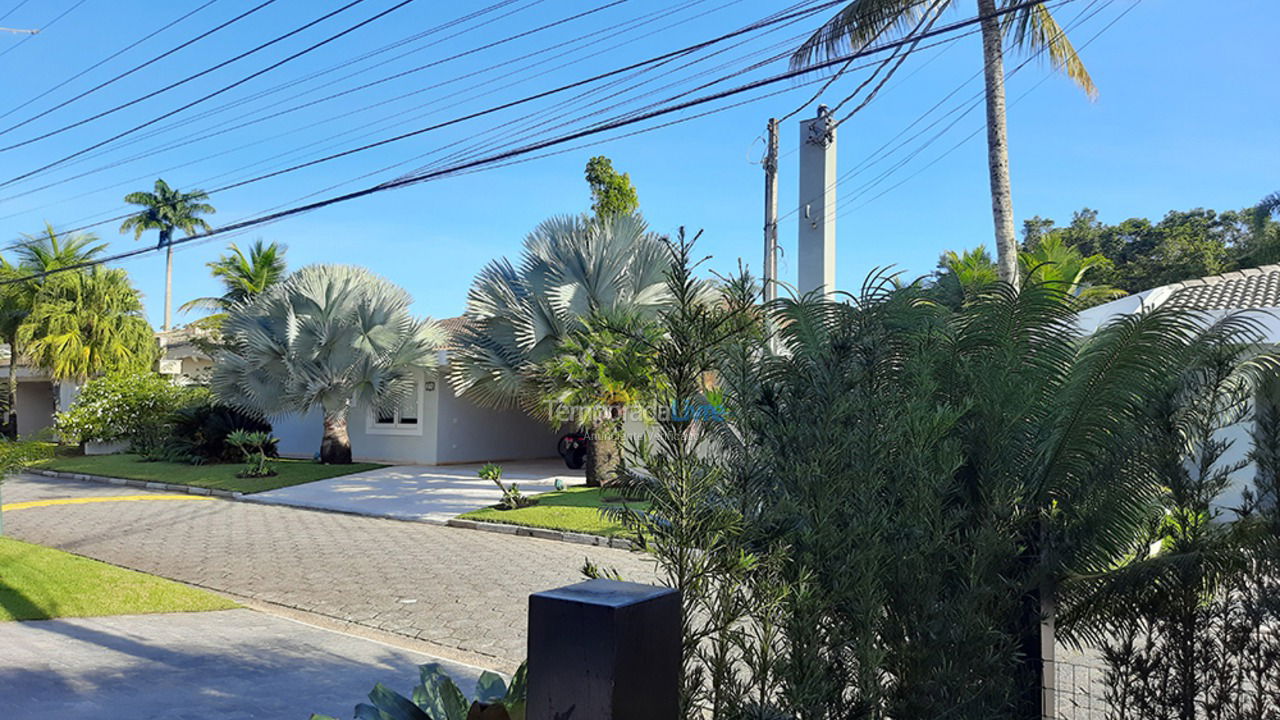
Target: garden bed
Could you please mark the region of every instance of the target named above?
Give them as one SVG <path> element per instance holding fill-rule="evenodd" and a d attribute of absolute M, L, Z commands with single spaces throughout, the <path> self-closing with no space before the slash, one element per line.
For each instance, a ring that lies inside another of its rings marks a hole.
<path fill-rule="evenodd" d="M 40 469 L 188 486 L 245 493 L 255 493 L 381 468 L 385 465 L 370 463 L 354 463 L 347 465 L 327 465 L 305 460 L 280 459 L 272 461 L 272 467 L 279 474 L 264 478 L 242 478 L 235 476 L 244 469 L 244 463 L 230 463 L 197 465 L 167 462 L 143 462 L 136 454 L 119 454 L 92 456 L 60 456 L 34 464 Z"/>
<path fill-rule="evenodd" d="M 512 510 L 501 510 L 495 507 L 486 507 L 460 515 L 459 519 L 507 524 L 611 537 L 625 538 L 629 535 L 622 526 L 602 515 L 601 508 L 619 506 L 612 493 L 602 493 L 602 489 L 581 486 L 534 495 L 538 501 L 536 505 Z M 642 508 L 646 507 L 646 503 L 629 503 Z"/>
<path fill-rule="evenodd" d="M 222 610 L 238 607 L 235 603 L 214 594 L 171 581 L 49 548 L 0 537 L 0 617 L 0 621 L 52 619 L 50 618 Z"/>

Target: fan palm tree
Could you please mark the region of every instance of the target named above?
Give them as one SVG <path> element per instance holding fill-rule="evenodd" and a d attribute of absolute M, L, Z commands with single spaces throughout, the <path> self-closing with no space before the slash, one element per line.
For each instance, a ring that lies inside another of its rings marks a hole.
<path fill-rule="evenodd" d="M 1091 96 L 1097 94 L 1093 81 L 1066 35 L 1043 4 L 1026 7 L 1000 17 L 995 16 L 1003 7 L 1014 4 L 1014 0 L 976 0 L 976 9 L 982 18 L 981 25 L 987 120 L 988 158 L 999 279 L 1016 286 L 1018 282 L 1018 250 L 1012 203 L 1006 118 L 1004 55 L 1006 40 L 1021 49 L 1036 53 L 1045 51 L 1054 66 L 1061 69 Z M 953 0 L 852 0 L 809 37 L 792 56 L 792 65 L 802 68 L 816 61 L 845 55 L 891 35 L 909 35 L 915 27 L 930 23 L 949 8 L 960 3 Z"/>
<path fill-rule="evenodd" d="M 171 187 L 161 179 L 156 179 L 153 192 L 133 192 L 124 197 L 125 202 L 143 207 L 141 211 L 125 220 L 121 225 L 120 232 L 125 233 L 132 231 L 136 241 L 145 231 L 155 230 L 159 232 L 158 248 L 166 248 L 166 269 L 164 319 L 163 330 L 171 329 L 172 262 L 172 237 L 175 230 L 182 230 L 186 236 L 210 230 L 210 225 L 199 216 L 216 213 L 215 208 L 206 202 L 208 195 L 204 191 L 198 190 L 185 193 Z"/>
<path fill-rule="evenodd" d="M 92 260 L 106 250 L 106 243 L 97 243 L 97 237 L 90 233 L 60 235 L 47 223 L 44 232 L 37 235 L 24 235 L 22 243 L 16 248 L 17 264 L 0 257 L 0 278 L 8 282 L 0 287 L 0 337 L 8 344 L 10 349 L 4 411 L 5 427 L 10 434 L 16 433 L 17 366 L 23 350 L 19 342 L 18 331 L 31 313 L 35 295 L 44 282 L 43 278 L 24 279 L 31 275 L 74 266 Z"/>
<path fill-rule="evenodd" d="M 491 263 L 478 274 L 469 293 L 465 328 L 452 341 L 450 379 L 457 393 L 488 407 L 521 407 L 533 414 L 555 421 L 545 404 L 546 388 L 539 384 L 542 363 L 554 356 L 568 336 L 584 328 L 584 320 L 594 314 L 631 316 L 651 321 L 670 299 L 664 278 L 669 264 L 665 246 L 638 216 L 620 214 L 597 220 L 581 217 L 563 216 L 545 220 L 527 237 L 518 269 L 505 258 Z M 612 468 L 598 468 L 607 477 Z"/>
<path fill-rule="evenodd" d="M 363 268 L 338 265 L 313 265 L 302 268 L 261 294 L 232 308 L 222 328 L 230 349 L 217 353 L 212 380 L 213 393 L 222 403 L 260 417 L 319 409 L 323 414 L 323 436 L 319 453 L 323 463 L 350 464 L 353 455 L 347 427 L 350 407 L 363 403 L 377 411 L 395 407 L 413 385 L 413 373 L 434 367 L 437 350 L 443 346 L 446 335 L 434 322 L 415 319 L 408 310 L 412 299 L 403 289 Z"/>
<path fill-rule="evenodd" d="M 46 369 L 54 379 L 83 380 L 104 372 L 145 370 L 150 368 L 160 354 L 152 328 L 145 318 L 140 295 L 132 286 L 126 271 L 96 266 L 89 270 L 68 272 L 48 277 L 33 297 L 32 310 L 17 332 L 18 344 L 23 347 L 32 365 Z"/>
<path fill-rule="evenodd" d="M 213 276 L 222 282 L 225 291 L 221 296 L 196 298 L 180 306 L 180 310 L 187 312 L 194 309 L 206 309 L 215 311 L 214 320 L 220 324 L 230 309 L 257 296 L 282 280 L 286 273 L 285 255 L 287 248 L 274 242 L 266 245 L 260 238 L 245 252 L 234 243 L 230 244 L 228 253 L 207 264 Z"/>
<path fill-rule="evenodd" d="M 1020 266 L 1023 280 L 1053 284 L 1065 293 L 1077 298 L 1084 307 L 1125 295 L 1125 291 L 1105 284 L 1095 284 L 1088 281 L 1085 276 L 1111 266 L 1111 261 L 1100 253 L 1085 257 L 1076 247 L 1066 245 L 1058 236 L 1050 235 L 1041 239 L 1033 250 L 1019 253 Z"/>

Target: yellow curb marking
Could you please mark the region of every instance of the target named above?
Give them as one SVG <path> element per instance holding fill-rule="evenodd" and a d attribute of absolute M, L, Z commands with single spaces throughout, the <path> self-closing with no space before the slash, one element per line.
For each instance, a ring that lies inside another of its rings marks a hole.
<path fill-rule="evenodd" d="M 188 495 L 121 495 L 119 496 L 109 496 L 42 500 L 7 504 L 0 506 L 0 511 L 7 511 L 49 506 L 82 504 L 108 502 L 159 501 L 189 501 L 214 500 L 211 496 Z"/>

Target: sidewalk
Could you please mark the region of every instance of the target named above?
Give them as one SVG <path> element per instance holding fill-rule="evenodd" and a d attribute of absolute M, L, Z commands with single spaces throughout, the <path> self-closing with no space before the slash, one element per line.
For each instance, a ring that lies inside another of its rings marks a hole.
<path fill-rule="evenodd" d="M 502 494 L 493 482 L 480 479 L 477 474 L 482 464 L 443 466 L 394 466 L 243 496 L 246 501 L 329 510 L 372 516 L 441 524 L 462 513 L 497 503 Z M 585 482 L 583 471 L 568 470 L 560 459 L 502 462 L 504 484 L 516 483 L 526 495 L 553 490 L 557 477 L 568 487 Z"/>
<path fill-rule="evenodd" d="M 249 720 L 309 717 L 312 712 L 350 718 L 355 707 L 379 681 L 406 696 L 418 678 L 417 665 L 439 661 L 465 692 L 471 692 L 480 669 L 436 659 L 421 653 L 248 610 L 241 610 L 0 623 L 0 715 L 13 719 L 99 720 L 108 717 L 163 720 L 186 718 L 217 718 L 221 720 Z"/>

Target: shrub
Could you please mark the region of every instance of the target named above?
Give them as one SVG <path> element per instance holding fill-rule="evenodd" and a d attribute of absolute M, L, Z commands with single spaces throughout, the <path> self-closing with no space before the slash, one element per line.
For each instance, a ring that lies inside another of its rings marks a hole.
<path fill-rule="evenodd" d="M 91 380 L 84 386 L 70 409 L 57 415 L 56 426 L 59 434 L 66 441 L 74 443 L 129 441 L 135 451 L 145 455 L 157 452 L 163 444 L 172 413 L 178 409 L 207 398 L 209 392 L 204 388 L 178 385 L 156 372 L 110 374 Z"/>
<path fill-rule="evenodd" d="M 237 473 L 237 477 L 248 478 L 260 478 L 273 476 L 277 474 L 270 466 L 268 456 L 274 454 L 278 439 L 271 437 L 269 433 L 263 432 L 250 432 L 243 430 L 237 430 L 227 435 L 226 442 L 239 450 L 242 454 L 246 466 L 241 472 Z"/>
<path fill-rule="evenodd" d="M 531 506 L 537 504 L 537 500 L 522 494 L 517 484 L 513 483 L 509 486 L 503 484 L 501 480 L 503 470 L 501 466 L 494 463 L 487 463 L 477 472 L 480 478 L 494 482 L 503 494 L 496 508 L 503 510 L 512 510 Z"/>
<path fill-rule="evenodd" d="M 165 449 L 168 459 L 196 464 L 240 461 L 242 452 L 226 441 L 229 435 L 238 430 L 269 433 L 273 430 L 269 423 L 237 410 L 207 400 L 176 410 L 170 420 L 170 435 Z M 275 458 L 276 452 L 273 444 L 268 455 Z"/>
<path fill-rule="evenodd" d="M 477 683 L 476 698 L 469 703 L 462 692 L 437 663 L 419 666 L 421 683 L 411 693 L 412 700 L 404 697 L 378 683 L 368 695 L 372 705 L 362 704 L 355 706 L 356 718 L 380 718 L 384 720 L 420 720 L 425 717 L 434 720 L 467 720 L 471 718 L 480 718 L 496 720 L 524 720 L 526 699 L 526 666 L 522 662 L 508 686 L 497 674 L 487 671 L 482 672 Z M 328 716 L 312 715 L 312 720 L 336 720 Z"/>

